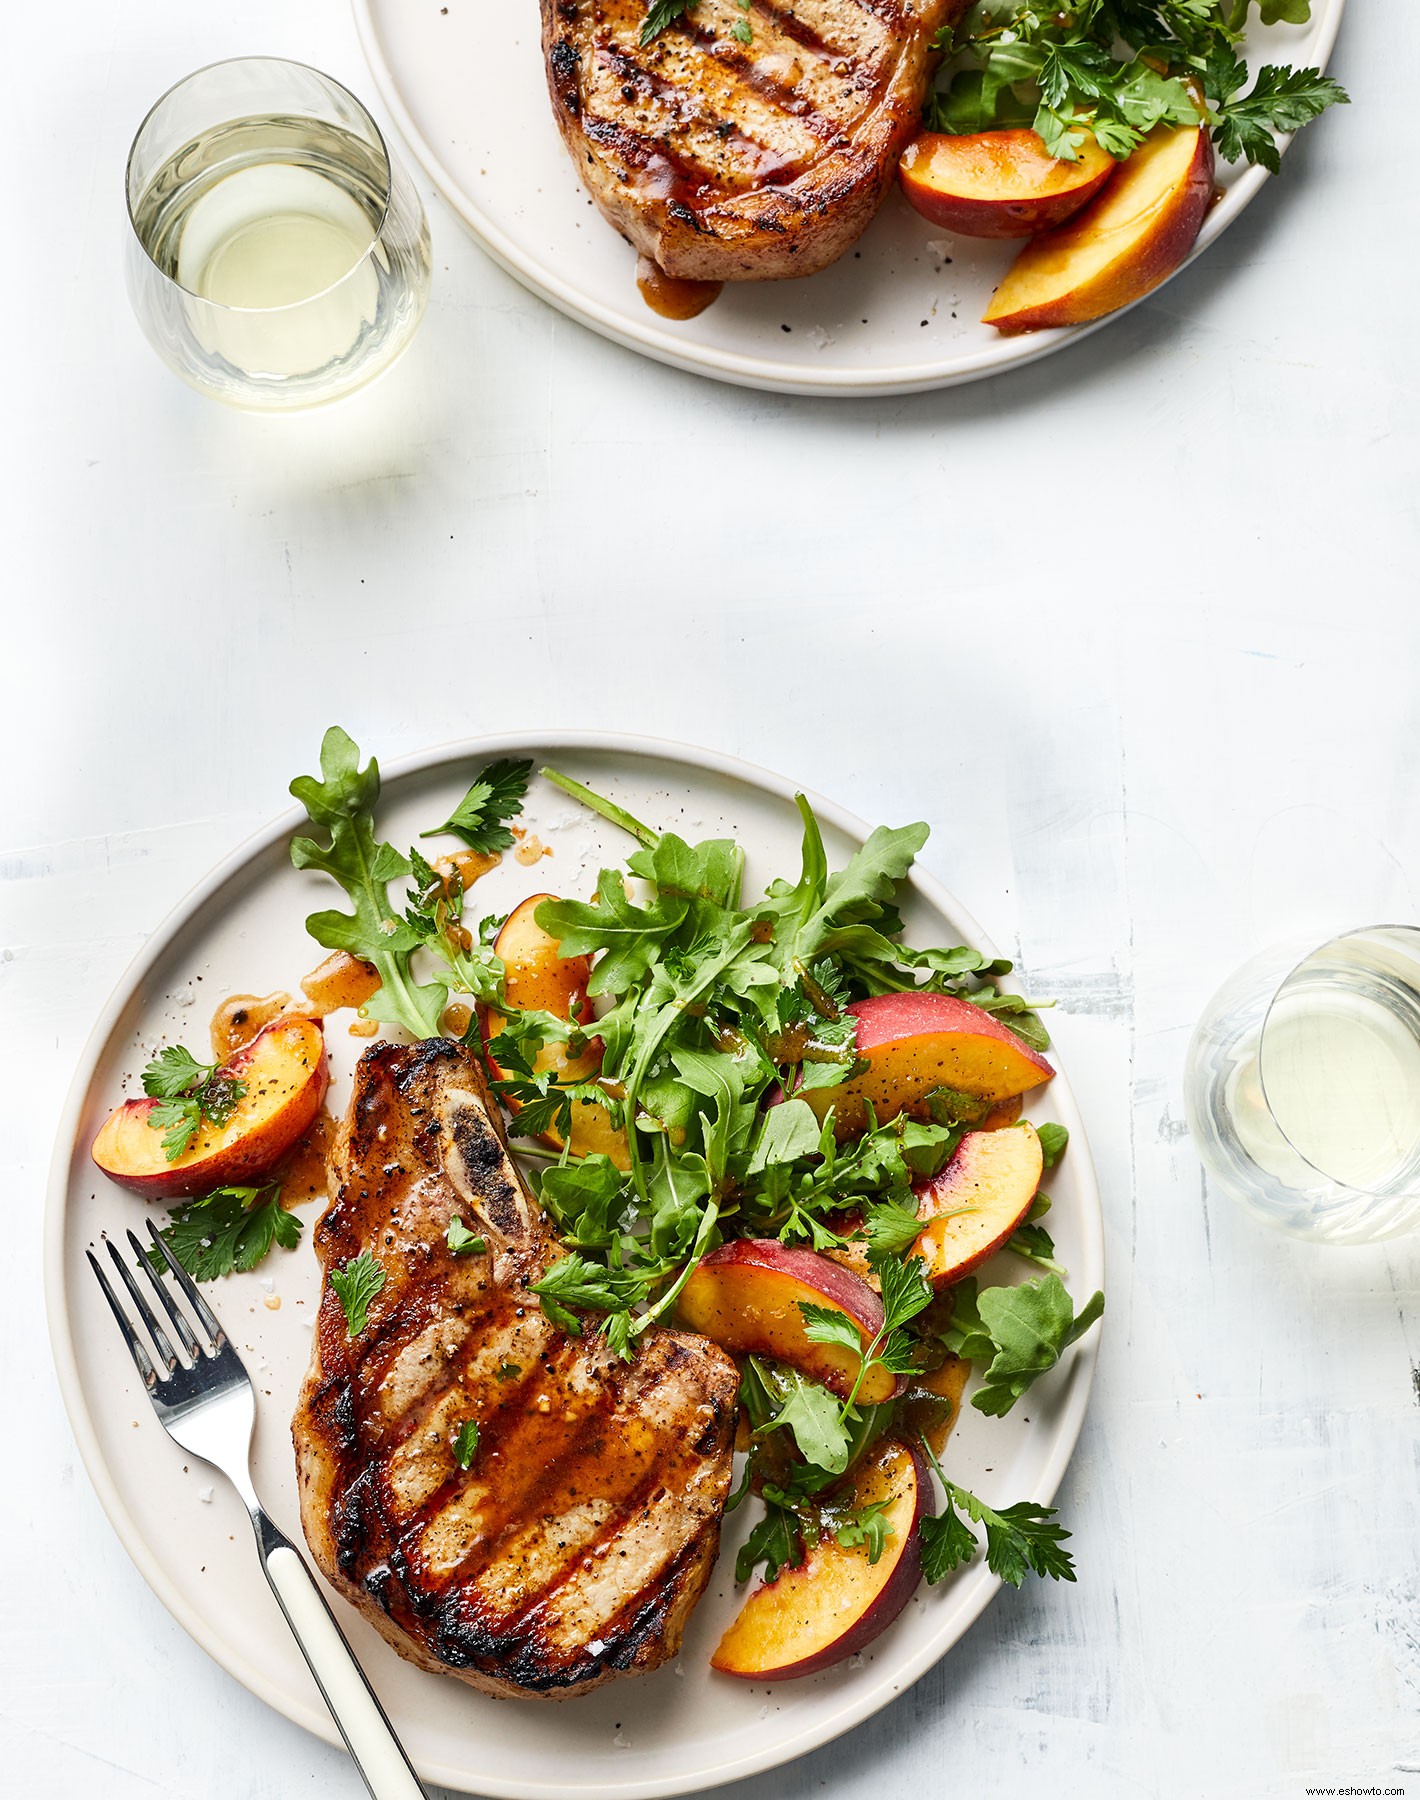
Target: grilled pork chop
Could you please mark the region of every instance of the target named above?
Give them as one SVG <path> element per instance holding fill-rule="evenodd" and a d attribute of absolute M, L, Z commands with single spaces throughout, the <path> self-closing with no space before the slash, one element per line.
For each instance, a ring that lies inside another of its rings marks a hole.
<path fill-rule="evenodd" d="M 477 1064 L 457 1043 L 433 1039 L 406 1049 L 382 1043 L 363 1054 L 332 1158 L 330 1205 L 314 1233 L 326 1274 L 367 1251 L 387 1276 L 353 1342 L 340 1300 L 326 1279 L 312 1357 L 294 1420 L 303 1529 L 320 1568 L 402 1655 L 426 1669 L 450 1673 L 491 1694 L 560 1697 L 586 1692 L 617 1675 L 649 1670 L 674 1654 L 713 1563 L 729 1480 L 737 1370 L 726 1355 L 701 1336 L 657 1328 L 645 1335 L 634 1363 L 620 1361 L 596 1332 L 576 1339 L 553 1327 L 528 1289 L 563 1252 L 508 1155 L 500 1120 Z M 487 1253 L 453 1256 L 445 1236 L 453 1216 L 486 1241 Z M 467 1421 L 479 1427 L 471 1467 L 461 1469 L 454 1444 Z"/>
<path fill-rule="evenodd" d="M 755 0 L 747 12 L 733 0 L 699 0 L 645 47 L 639 42 L 648 0 L 541 0 L 544 53 L 554 112 L 572 159 L 599 209 L 633 246 L 675 278 L 711 281 L 762 280 L 809 275 L 835 261 L 855 242 L 878 210 L 906 144 L 916 131 L 935 57 L 932 38 L 971 0 Z M 735 28 L 752 33 L 748 45 L 733 36 Z"/>

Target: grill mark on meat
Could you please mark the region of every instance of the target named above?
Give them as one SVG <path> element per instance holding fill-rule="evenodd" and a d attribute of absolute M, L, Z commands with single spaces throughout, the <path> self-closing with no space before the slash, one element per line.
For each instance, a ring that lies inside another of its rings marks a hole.
<path fill-rule="evenodd" d="M 798 121 L 782 116 L 746 120 L 742 125 L 718 112 L 710 93 L 693 93 L 647 66 L 615 42 L 598 43 L 587 94 L 597 112 L 604 110 L 599 102 L 619 98 L 625 107 L 634 108 L 635 122 L 645 136 L 659 135 L 668 143 L 674 138 L 680 155 L 700 171 L 703 182 L 718 181 L 739 189 L 784 178 L 807 147 L 802 141 Z M 777 149 L 771 139 L 776 134 L 783 142 Z"/>
<path fill-rule="evenodd" d="M 364 1330 L 351 1342 L 338 1300 L 326 1283 L 312 1360 L 295 1421 L 303 1526 L 321 1569 L 404 1656 L 498 1694 L 574 1694 L 672 1655 L 712 1564 L 728 1482 L 735 1370 L 707 1341 L 657 1327 L 646 1334 L 634 1364 L 623 1364 L 595 1331 L 575 1341 L 554 1329 L 527 1288 L 562 1251 L 514 1169 L 480 1072 L 458 1045 L 433 1041 L 406 1050 L 380 1045 L 362 1057 L 351 1107 L 335 1149 L 333 1203 L 313 1235 L 326 1272 L 368 1249 L 387 1273 Z M 454 1258 L 444 1236 L 454 1213 L 490 1237 L 489 1255 Z M 472 1468 L 460 1470 L 452 1448 L 460 1423 L 473 1419 L 481 1432 Z M 500 1382 L 497 1369 L 511 1360 L 518 1373 Z"/>

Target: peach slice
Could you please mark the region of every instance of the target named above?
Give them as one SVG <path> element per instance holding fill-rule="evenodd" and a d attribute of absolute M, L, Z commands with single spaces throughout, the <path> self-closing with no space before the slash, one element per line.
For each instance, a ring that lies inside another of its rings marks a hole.
<path fill-rule="evenodd" d="M 991 239 L 1026 238 L 1063 224 L 1099 192 L 1120 166 L 1085 130 L 1076 163 L 1051 157 L 1038 133 L 1029 129 L 1007 129 L 960 135 L 923 132 L 908 146 L 899 165 L 899 181 L 910 204 L 930 222 L 959 234 Z"/>
<path fill-rule="evenodd" d="M 1053 1077 L 1053 1067 L 994 1017 L 965 1000 L 941 994 L 908 992 L 874 996 L 851 1003 L 845 1010 L 856 1019 L 856 1054 L 870 1065 L 866 1071 L 836 1086 L 803 1090 L 802 1096 L 821 1119 L 834 1106 L 837 1132 L 846 1135 L 864 1128 L 869 1101 L 879 1122 L 903 1112 L 923 1112 L 927 1095 L 939 1087 L 951 1088 L 997 1105 Z"/>
<path fill-rule="evenodd" d="M 899 1615 L 915 1591 L 922 1571 L 918 1524 L 929 1503 L 930 1479 L 925 1460 L 915 1448 L 889 1439 L 870 1452 L 854 1480 L 851 1503 L 855 1511 L 882 1502 L 891 1531 L 879 1560 L 871 1564 L 866 1546 L 843 1547 L 827 1532 L 797 1568 L 783 1568 L 776 1579 L 752 1592 L 710 1659 L 714 1669 L 743 1679 L 780 1680 L 805 1676 L 835 1664 L 864 1648 Z"/>
<path fill-rule="evenodd" d="M 1033 240 L 1019 255 L 990 302 L 983 321 L 1007 333 L 1090 322 L 1140 298 L 1163 282 L 1188 255 L 1212 201 L 1215 165 L 1211 136 L 1206 127 L 1157 127 L 1135 150 L 1108 186 L 1066 225 Z"/>
<path fill-rule="evenodd" d="M 505 967 L 504 993 L 510 1007 L 546 1011 L 563 1020 L 576 1017 L 589 1023 L 593 1016 L 587 990 L 592 960 L 590 956 L 561 957 L 558 941 L 536 924 L 536 907 L 555 896 L 541 892 L 521 902 L 509 915 L 493 944 Z M 574 1155 L 605 1154 L 620 1168 L 629 1168 L 630 1160 L 625 1136 L 602 1106 L 574 1100 L 569 1147 Z M 593 1037 L 574 1058 L 563 1043 L 544 1043 L 533 1063 L 538 1072 L 552 1071 L 560 1083 L 570 1084 L 592 1080 L 601 1068 L 603 1045 Z M 506 1022 L 503 1014 L 485 1006 L 480 1009 L 480 1021 L 488 1051 L 488 1062 L 495 1079 L 507 1078 L 498 1064 L 492 1047 Z M 561 1149 L 561 1134 L 551 1130 L 542 1136 L 553 1146 Z M 511 1111 L 517 1111 L 516 1102 L 507 1102 Z"/>
<path fill-rule="evenodd" d="M 244 1084 L 245 1092 L 223 1126 L 203 1120 L 187 1148 L 172 1163 L 166 1160 L 162 1145 L 164 1133 L 147 1122 L 159 1100 L 131 1099 L 113 1111 L 96 1136 L 90 1153 L 98 1167 L 115 1182 L 147 1198 L 162 1199 L 205 1193 L 217 1187 L 249 1184 L 269 1171 L 309 1130 L 317 1116 L 328 1085 L 329 1073 L 322 1025 L 304 1016 L 285 1015 L 263 1029 L 250 1043 L 223 1064 L 220 1073 Z"/>
<path fill-rule="evenodd" d="M 928 1221 L 913 1250 L 927 1263 L 927 1275 L 936 1289 L 949 1286 L 970 1273 L 1007 1242 L 1029 1211 L 1041 1179 L 1043 1160 L 1039 1137 L 1028 1122 L 995 1130 L 970 1132 L 963 1136 L 953 1156 L 935 1176 L 916 1187 L 919 1217 Z"/>
<path fill-rule="evenodd" d="M 758 1355 L 778 1360 L 820 1382 L 845 1399 L 853 1389 L 862 1358 L 845 1345 L 813 1342 L 808 1336 L 800 1302 L 831 1309 L 845 1316 L 857 1328 L 864 1350 L 881 1329 L 884 1316 L 882 1300 L 861 1276 L 812 1250 L 785 1246 L 777 1240 L 735 1240 L 705 1257 L 688 1280 L 677 1302 L 680 1321 L 733 1353 Z M 865 1405 L 888 1401 L 902 1388 L 903 1380 L 875 1363 L 863 1378 L 856 1397 Z"/>

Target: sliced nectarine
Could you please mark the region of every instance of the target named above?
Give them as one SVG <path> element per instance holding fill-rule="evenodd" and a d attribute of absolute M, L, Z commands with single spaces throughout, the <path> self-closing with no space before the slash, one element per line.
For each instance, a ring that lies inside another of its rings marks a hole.
<path fill-rule="evenodd" d="M 869 1102 L 879 1122 L 903 1112 L 924 1112 L 928 1094 L 939 1088 L 950 1088 L 994 1104 L 1013 1097 L 1053 1077 L 1052 1065 L 990 1014 L 960 998 L 934 993 L 908 992 L 874 996 L 851 1003 L 845 1010 L 856 1020 L 856 1054 L 869 1065 L 865 1071 L 836 1086 L 804 1089 L 802 1096 L 822 1119 L 833 1106 L 837 1131 L 845 1134 L 863 1129 Z"/>
<path fill-rule="evenodd" d="M 842 1314 L 857 1330 L 864 1350 L 883 1326 L 883 1301 L 861 1276 L 812 1250 L 785 1246 L 779 1240 L 734 1240 L 703 1259 L 688 1280 L 678 1300 L 679 1317 L 687 1325 L 733 1353 L 758 1355 L 781 1361 L 847 1397 L 858 1377 L 862 1357 L 846 1345 L 814 1342 L 808 1335 L 800 1304 L 811 1304 Z M 856 1396 L 865 1405 L 886 1402 L 900 1390 L 902 1380 L 875 1362 L 864 1376 Z"/>
<path fill-rule="evenodd" d="M 1101 317 L 1149 293 L 1179 266 L 1193 245 L 1212 200 L 1215 164 L 1211 136 L 1206 127 L 1160 127 L 1142 141 L 1106 188 L 1065 226 L 1033 240 L 1025 247 L 994 294 L 983 319 L 1005 333 L 1084 323 Z"/>
<path fill-rule="evenodd" d="M 927 1223 L 914 1248 L 935 1288 L 947 1287 L 965 1277 L 1008 1241 L 1029 1211 L 1039 1186 L 1043 1165 L 1041 1145 L 1034 1128 L 1026 1122 L 996 1130 L 971 1132 L 964 1135 L 952 1157 L 936 1175 L 917 1186 L 918 1214 Z"/>
<path fill-rule="evenodd" d="M 148 1198 L 166 1198 L 205 1193 L 217 1187 L 248 1184 L 271 1169 L 309 1130 L 319 1111 L 330 1078 L 321 1024 L 306 1017 L 287 1015 L 270 1024 L 222 1066 L 220 1074 L 243 1085 L 245 1090 L 223 1125 L 203 1118 L 188 1147 L 170 1163 L 165 1157 L 162 1131 L 148 1124 L 151 1112 L 161 1103 L 153 1099 L 131 1099 L 115 1110 L 97 1133 L 92 1149 L 93 1160 L 111 1180 Z"/>
<path fill-rule="evenodd" d="M 511 912 L 494 941 L 494 951 L 505 964 L 504 995 L 510 1008 L 545 1011 L 561 1019 L 591 1022 L 593 1016 L 587 988 L 591 970 L 591 956 L 561 957 L 558 941 L 536 924 L 536 907 L 555 897 L 544 893 L 529 897 Z M 592 1102 L 573 1101 L 570 1145 L 573 1155 L 606 1154 L 619 1168 L 628 1168 L 630 1160 L 625 1135 L 603 1107 Z M 533 1066 L 540 1072 L 551 1071 L 559 1083 L 568 1085 L 592 1080 L 601 1068 L 603 1049 L 600 1039 L 588 1038 L 576 1056 L 570 1055 L 566 1043 L 546 1042 L 537 1053 Z M 506 1073 L 497 1063 L 494 1045 L 506 1022 L 505 1015 L 487 1007 L 481 1009 L 481 1023 L 493 1077 L 504 1080 Z M 549 1143 L 561 1149 L 561 1135 L 553 1129 L 543 1135 Z M 516 1102 L 508 1102 L 511 1111 L 517 1111 Z"/>
<path fill-rule="evenodd" d="M 931 1482 L 925 1460 L 915 1448 L 889 1439 L 870 1452 L 855 1478 L 850 1505 L 855 1512 L 880 1504 L 890 1532 L 877 1563 L 871 1563 L 866 1545 L 843 1546 L 827 1531 L 797 1568 L 782 1568 L 776 1579 L 752 1592 L 710 1659 L 714 1669 L 745 1679 L 778 1680 L 802 1677 L 839 1662 L 865 1647 L 898 1616 L 917 1587 L 922 1568 L 918 1523 L 927 1506 Z"/>
<path fill-rule="evenodd" d="M 910 204 L 932 223 L 959 234 L 997 239 L 1030 237 L 1063 224 L 1100 191 L 1120 166 L 1087 130 L 1083 133 L 1077 162 L 1051 157 L 1038 133 L 1029 129 L 1006 129 L 959 135 L 923 132 L 909 145 L 899 164 L 899 181 Z"/>

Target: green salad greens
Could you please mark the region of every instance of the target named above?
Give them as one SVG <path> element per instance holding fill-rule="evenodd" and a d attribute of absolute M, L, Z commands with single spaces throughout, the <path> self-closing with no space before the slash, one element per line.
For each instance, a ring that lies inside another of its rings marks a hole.
<path fill-rule="evenodd" d="M 1290 134 L 1348 97 L 1338 83 L 1316 70 L 1265 64 L 1253 79 L 1239 49 L 1250 11 L 1249 0 L 1075 0 L 1063 7 L 1045 7 L 1022 0 L 976 0 L 938 40 L 946 58 L 924 118 L 929 129 L 956 134 L 1022 126 L 1034 128 L 1053 157 L 1075 162 L 1087 131 L 1113 157 L 1124 159 L 1155 126 L 1210 124 L 1218 154 L 1226 161 L 1248 160 L 1275 172 L 1279 168 L 1278 134 Z M 1304 23 L 1310 18 L 1310 0 L 1258 0 L 1261 24 Z"/>
<path fill-rule="evenodd" d="M 1050 1202 L 1041 1195 L 1010 1246 L 1046 1272 L 1016 1285 L 934 1292 L 920 1255 L 917 1184 L 941 1170 L 986 1109 L 976 1097 L 939 1087 L 918 1107 L 838 1134 L 834 1091 L 860 1073 L 852 1002 L 898 992 L 949 994 L 987 1012 L 1037 1052 L 1049 1046 L 1038 1004 L 994 985 L 1011 965 L 962 946 L 917 948 L 903 941 L 902 885 L 929 832 L 923 823 L 875 830 L 841 868 L 832 869 L 817 818 L 802 795 L 799 870 L 747 894 L 744 850 L 728 836 L 694 843 L 648 825 L 558 770 L 541 774 L 634 841 L 623 868 L 602 868 L 593 896 L 543 900 L 534 917 L 565 957 L 592 958 L 586 1008 L 571 1018 L 507 1005 L 495 942 L 501 919 L 463 922 L 463 889 L 443 868 L 377 838 L 378 769 L 338 727 L 322 743 L 321 775 L 292 782 L 317 834 L 292 841 L 295 866 L 327 872 L 343 887 L 353 909 L 312 914 L 311 935 L 375 965 L 383 985 L 364 1010 L 418 1038 L 436 1035 L 451 1000 L 479 1002 L 499 1014 L 494 1090 L 508 1106 L 510 1131 L 540 1164 L 534 1183 L 565 1251 L 533 1289 L 548 1317 L 572 1335 L 598 1331 L 627 1360 L 651 1325 L 667 1316 L 704 1255 L 733 1238 L 767 1239 L 850 1261 L 882 1296 L 883 1327 L 864 1345 L 857 1326 L 833 1306 L 800 1306 L 805 1337 L 858 1357 L 857 1378 L 844 1396 L 798 1369 L 755 1355 L 741 1359 L 741 1402 L 751 1448 L 737 1501 L 752 1489 L 766 1508 L 739 1556 L 738 1579 L 796 1564 L 825 1531 L 879 1558 L 892 1527 L 882 1504 L 844 1510 L 848 1480 L 867 1453 L 887 1436 L 925 1440 L 923 1397 L 872 1405 L 859 1396 L 875 1369 L 905 1378 L 908 1397 L 952 1354 L 970 1360 L 985 1376 L 973 1404 L 991 1416 L 1007 1413 L 1103 1311 L 1099 1293 L 1075 1311 L 1041 1217 Z M 997 1512 L 944 1476 L 945 1510 L 921 1526 L 925 1573 L 934 1581 L 974 1555 L 981 1525 L 990 1569 L 1017 1586 L 1028 1572 L 1074 1579 L 1053 1512 L 1030 1501 Z M 502 762 L 480 772 L 444 828 L 477 848 L 495 847 L 522 803 L 532 766 Z M 621 1154 L 576 1153 L 573 1108 L 598 1107 Z M 549 1045 L 581 1058 L 596 1039 L 595 1075 L 564 1084 Z M 347 1270 L 342 1298 L 352 1333 L 363 1327 L 364 1289 Z M 1039 1134 L 1047 1167 L 1065 1151 L 1065 1128 L 1047 1124 Z M 474 1247 L 461 1220 L 448 1239 L 456 1254 Z M 482 1054 L 475 1005 L 464 1042 Z"/>

